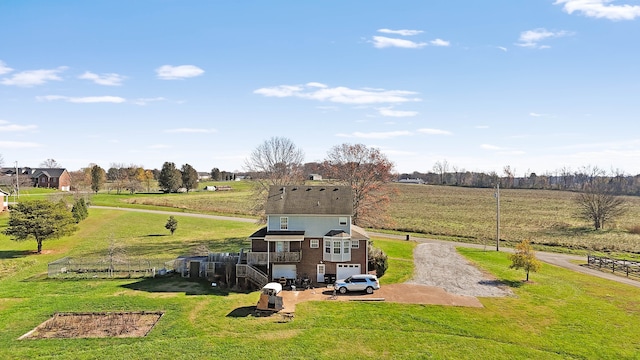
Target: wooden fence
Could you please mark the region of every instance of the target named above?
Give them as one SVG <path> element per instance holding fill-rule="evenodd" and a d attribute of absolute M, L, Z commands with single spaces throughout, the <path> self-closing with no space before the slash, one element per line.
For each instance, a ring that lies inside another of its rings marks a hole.
<path fill-rule="evenodd" d="M 588 255 L 588 266 L 595 268 L 607 270 L 611 271 L 614 273 L 624 274 L 628 277 L 636 277 L 640 278 L 640 261 L 636 261 L 591 255 Z"/>

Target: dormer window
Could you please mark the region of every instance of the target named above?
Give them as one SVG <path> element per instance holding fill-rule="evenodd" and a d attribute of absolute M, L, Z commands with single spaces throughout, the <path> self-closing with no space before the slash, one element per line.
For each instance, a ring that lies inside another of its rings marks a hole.
<path fill-rule="evenodd" d="M 280 217 L 280 230 L 288 230 L 288 217 Z"/>

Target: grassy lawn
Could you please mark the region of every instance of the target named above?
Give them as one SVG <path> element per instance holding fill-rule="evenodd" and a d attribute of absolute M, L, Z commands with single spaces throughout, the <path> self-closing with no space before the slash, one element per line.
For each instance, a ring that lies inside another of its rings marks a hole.
<path fill-rule="evenodd" d="M 465 308 L 400 304 L 320 301 L 297 304 L 294 322 L 280 323 L 278 318 L 255 318 L 243 315 L 242 309 L 256 304 L 258 293 L 230 293 L 181 278 L 100 280 L 48 280 L 45 275 L 48 262 L 64 256 L 96 255 L 105 252 L 110 237 L 125 245 L 130 255 L 167 257 L 186 253 L 201 243 L 219 251 L 236 250 L 245 244 L 245 237 L 258 227 L 252 224 L 179 217 L 178 231 L 171 237 L 163 226 L 167 216 L 90 209 L 90 216 L 74 236 L 44 243 L 44 255 L 31 255 L 35 242 L 17 243 L 0 234 L 0 359 L 54 358 L 59 359 L 149 359 L 224 358 L 277 359 L 288 358 L 351 359 L 355 358 L 514 359 L 634 359 L 640 351 L 640 289 L 627 286 L 545 265 L 539 273 L 532 273 L 530 284 L 522 284 L 523 272 L 508 269 L 506 254 L 467 249 L 461 250 L 462 254 L 512 287 L 514 298 L 481 298 L 484 308 Z M 16 340 L 58 311 L 165 311 L 163 317 L 147 337 L 134 339 L 84 339 Z M 390 258 L 390 270 L 381 280 L 383 285 L 408 279 L 412 270 L 412 242 L 374 239 L 376 246 L 383 248 Z M 0 231 L 6 225 L 7 215 L 0 215 Z"/>

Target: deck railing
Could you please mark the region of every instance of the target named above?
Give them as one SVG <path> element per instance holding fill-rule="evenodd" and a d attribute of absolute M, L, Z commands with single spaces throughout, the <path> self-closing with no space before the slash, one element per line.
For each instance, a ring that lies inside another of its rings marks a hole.
<path fill-rule="evenodd" d="M 236 267 L 236 276 L 240 278 L 247 278 L 255 284 L 260 288 L 261 288 L 269 282 L 267 274 L 254 267 L 250 265 L 244 264 L 237 264 Z"/>
<path fill-rule="evenodd" d="M 302 252 L 300 251 L 298 252 L 269 252 L 271 253 L 263 252 L 251 252 L 247 253 L 247 263 L 251 265 L 266 265 L 268 262 L 273 263 L 283 263 L 300 262 L 302 258 Z"/>

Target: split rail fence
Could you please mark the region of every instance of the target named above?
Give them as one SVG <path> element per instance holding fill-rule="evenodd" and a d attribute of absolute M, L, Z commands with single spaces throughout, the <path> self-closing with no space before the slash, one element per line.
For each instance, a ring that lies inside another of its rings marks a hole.
<path fill-rule="evenodd" d="M 626 275 L 628 277 L 635 277 L 640 278 L 640 261 L 636 261 L 591 255 L 588 255 L 588 266 L 600 269 L 609 270 L 614 273 L 618 273 Z"/>

